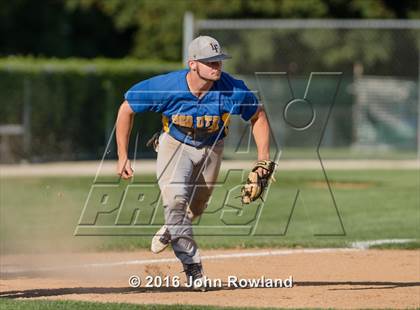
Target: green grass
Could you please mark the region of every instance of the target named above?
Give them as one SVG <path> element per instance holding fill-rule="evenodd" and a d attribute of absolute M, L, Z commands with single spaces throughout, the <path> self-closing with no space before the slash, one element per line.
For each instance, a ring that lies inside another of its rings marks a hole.
<path fill-rule="evenodd" d="M 283 171 L 279 170 L 263 207 L 257 203 L 242 207 L 239 200 L 235 198 L 239 193 L 240 188 L 233 189 L 224 208 L 222 202 L 230 189 L 241 182 L 240 175 L 233 173 L 227 179 L 226 184 L 214 192 L 213 199 L 206 212 L 194 229 L 197 235 L 207 232 L 205 236 L 196 236 L 201 248 L 298 247 L 344 247 L 357 240 L 394 239 L 416 239 L 416 242 L 405 245 L 391 245 L 387 247 L 420 248 L 419 172 L 405 170 L 327 171 L 334 196 L 345 230 L 344 235 L 328 190 L 325 186 L 322 173 L 315 171 Z M 93 180 L 89 177 L 10 177 L 1 179 L 0 194 L 0 253 L 39 252 L 65 250 L 132 250 L 150 247 L 150 236 L 73 236 Z M 130 202 L 124 206 L 141 208 L 137 223 L 146 223 L 154 207 L 144 207 L 144 202 L 156 200 L 158 189 L 150 186 L 143 191 L 135 188 L 127 198 Z M 128 183 L 124 182 L 107 189 L 109 204 L 120 199 L 115 193 L 121 192 Z M 108 214 L 100 214 L 97 219 L 97 224 L 114 224 L 117 210 Z M 154 224 L 159 225 L 163 223 L 163 206 L 158 206 Z M 154 176 L 138 176 L 137 180 L 153 184 Z M 297 189 L 301 190 L 292 215 L 290 216 Z M 102 177 L 99 182 L 117 182 L 114 177 Z M 249 228 L 257 224 L 254 234 L 249 235 Z M 144 201 L 139 204 L 139 192 L 144 193 Z M 219 180 L 224 180 L 226 174 L 222 173 Z M 127 212 L 130 216 L 124 220 L 132 220 L 131 213 Z M 211 227 L 205 232 L 204 226 Z M 234 229 L 236 235 L 231 235 Z"/>
<path fill-rule="evenodd" d="M 27 310 L 41 310 L 72 309 L 79 310 L 77 309 L 90 310 L 113 310 L 117 309 L 132 310 L 148 309 L 155 310 L 161 310 L 165 309 L 176 310 L 184 309 L 189 310 L 198 310 L 202 309 L 206 310 L 227 309 L 259 309 L 257 308 L 244 308 L 204 306 L 176 305 L 153 305 L 149 304 L 145 305 L 137 305 L 125 303 L 101 303 L 93 302 L 71 301 L 58 301 L 36 300 L 11 300 L 2 298 L 4 299 L 0 299 L 0 309 Z M 279 308 L 263 308 L 266 309 L 281 309 Z"/>
<path fill-rule="evenodd" d="M 373 249 L 397 249 L 395 250 L 402 249 L 411 250 L 420 249 L 420 241 L 412 241 L 414 242 L 396 243 L 387 243 L 378 245 L 374 245 L 369 248 Z"/>

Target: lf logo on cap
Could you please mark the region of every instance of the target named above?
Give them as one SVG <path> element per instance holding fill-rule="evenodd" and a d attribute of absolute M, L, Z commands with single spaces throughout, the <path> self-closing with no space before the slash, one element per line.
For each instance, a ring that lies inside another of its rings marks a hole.
<path fill-rule="evenodd" d="M 216 53 L 220 52 L 218 51 L 219 47 L 217 44 L 211 43 L 210 44 L 210 45 L 213 51 L 215 51 Z"/>

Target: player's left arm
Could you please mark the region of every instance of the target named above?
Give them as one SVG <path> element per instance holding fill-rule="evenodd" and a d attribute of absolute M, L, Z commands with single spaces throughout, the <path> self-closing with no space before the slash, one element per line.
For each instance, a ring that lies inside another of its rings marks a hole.
<path fill-rule="evenodd" d="M 262 196 L 269 183 L 270 178 L 271 178 L 275 168 L 275 163 L 270 160 L 269 144 L 270 136 L 270 129 L 266 113 L 262 107 L 259 107 L 257 111 L 251 119 L 252 131 L 257 146 L 258 160 L 249 174 L 246 182 L 241 190 L 241 199 L 243 204 L 249 204 Z"/>
<path fill-rule="evenodd" d="M 257 148 L 258 157 L 258 161 L 263 160 L 270 160 L 270 154 L 269 150 L 270 146 L 270 129 L 268 121 L 267 116 L 263 108 L 260 106 L 254 115 L 251 119 L 252 131 Z"/>

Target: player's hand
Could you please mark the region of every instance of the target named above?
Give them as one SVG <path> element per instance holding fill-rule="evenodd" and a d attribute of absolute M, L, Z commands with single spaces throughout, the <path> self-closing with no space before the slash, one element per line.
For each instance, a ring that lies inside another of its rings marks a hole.
<path fill-rule="evenodd" d="M 255 171 L 262 179 L 262 177 L 266 177 L 269 173 L 270 172 L 260 167 Z"/>
<path fill-rule="evenodd" d="M 241 190 L 241 200 L 243 204 L 248 204 L 256 200 L 262 196 L 265 190 L 268 186 L 274 172 L 275 168 L 275 163 L 269 160 L 259 160 L 254 166 L 249 174 L 246 182 L 243 186 Z"/>
<path fill-rule="evenodd" d="M 117 172 L 122 178 L 126 180 L 132 177 L 134 172 L 131 166 L 131 161 L 128 159 L 119 159 L 118 161 L 117 168 Z"/>

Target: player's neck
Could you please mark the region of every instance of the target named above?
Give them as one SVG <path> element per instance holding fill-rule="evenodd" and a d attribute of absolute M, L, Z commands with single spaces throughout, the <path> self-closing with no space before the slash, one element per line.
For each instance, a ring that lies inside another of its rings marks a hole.
<path fill-rule="evenodd" d="M 198 74 L 193 74 L 192 72 L 188 72 L 186 78 L 189 89 L 192 94 L 197 97 L 200 98 L 207 92 L 211 89 L 214 83 L 214 81 L 205 80 L 201 78 Z"/>

